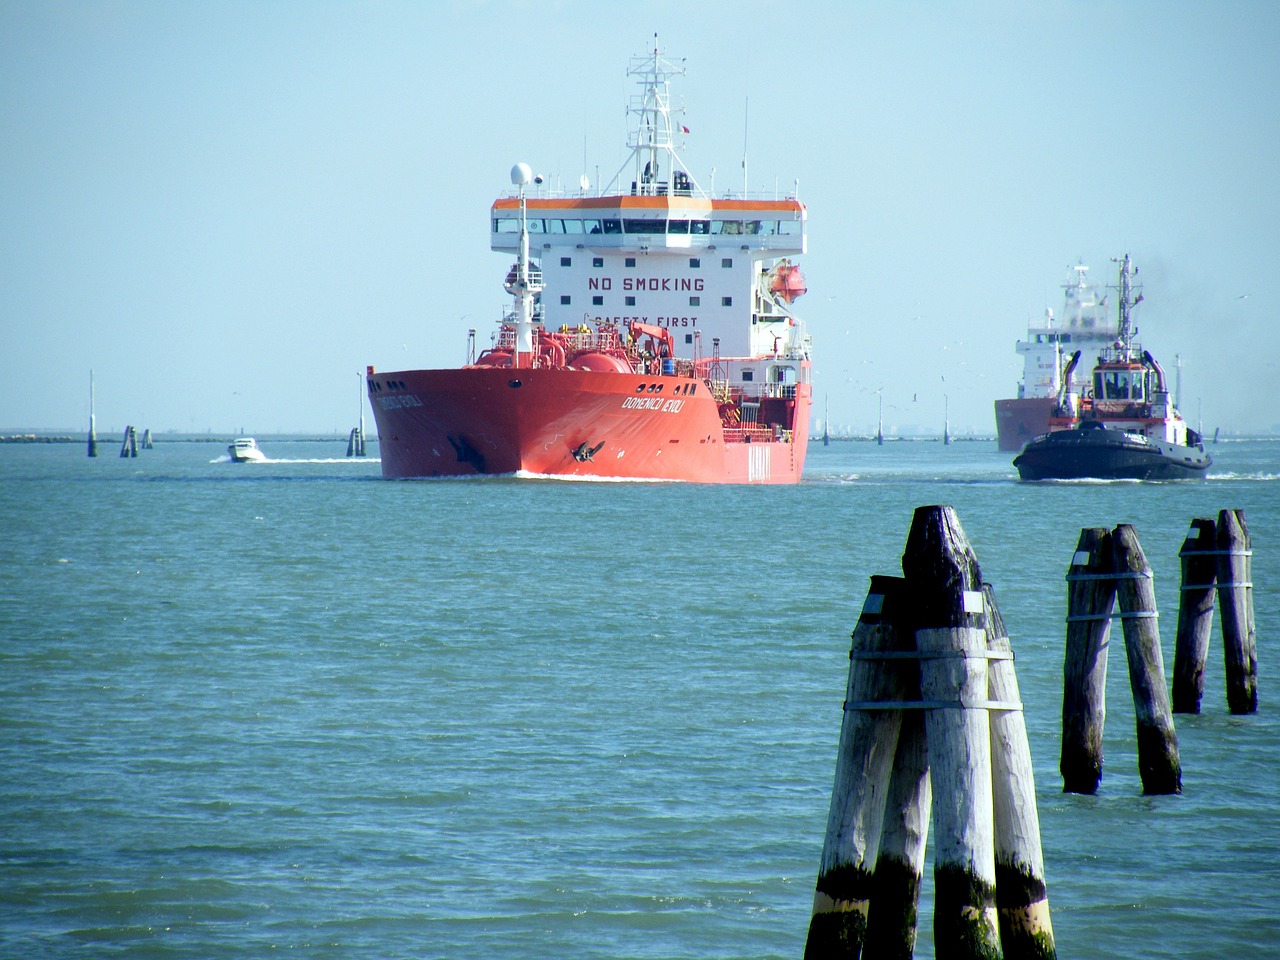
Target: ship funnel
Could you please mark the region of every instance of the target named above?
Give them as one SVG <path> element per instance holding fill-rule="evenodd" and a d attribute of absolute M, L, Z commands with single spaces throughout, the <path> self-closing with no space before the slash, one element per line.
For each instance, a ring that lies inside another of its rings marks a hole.
<path fill-rule="evenodd" d="M 1081 351 L 1077 350 L 1073 354 L 1064 369 L 1058 395 L 1058 404 L 1059 408 L 1066 411 L 1069 416 L 1076 416 L 1076 396 L 1071 387 L 1071 381 L 1072 375 L 1081 357 Z"/>
<path fill-rule="evenodd" d="M 1169 416 L 1170 412 L 1169 394 L 1167 390 L 1167 383 L 1165 374 L 1162 368 L 1149 351 L 1143 351 L 1143 363 L 1154 371 L 1156 376 L 1156 388 L 1151 398 L 1152 408 L 1152 417 L 1165 418 Z"/>
<path fill-rule="evenodd" d="M 1167 393 L 1166 377 L 1162 367 L 1154 358 L 1150 352 L 1144 350 L 1143 357 L 1144 362 L 1148 365 L 1155 371 L 1157 379 L 1157 383 L 1156 390 L 1162 393 Z"/>

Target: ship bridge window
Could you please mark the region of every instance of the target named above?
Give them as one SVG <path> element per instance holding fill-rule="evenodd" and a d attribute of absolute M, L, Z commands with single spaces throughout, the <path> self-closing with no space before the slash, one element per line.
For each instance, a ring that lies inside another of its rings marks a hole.
<path fill-rule="evenodd" d="M 493 222 L 493 228 L 495 233 L 504 234 L 518 234 L 520 229 L 519 220 L 514 218 L 495 218 Z"/>
<path fill-rule="evenodd" d="M 743 232 L 741 220 L 713 220 L 711 223 L 711 235 L 739 235 Z"/>
<path fill-rule="evenodd" d="M 778 223 L 778 234 L 786 236 L 799 236 L 802 232 L 802 223 L 798 220 L 792 220 L 790 221 L 782 221 Z"/>
<path fill-rule="evenodd" d="M 545 223 L 543 219 L 539 218 L 529 218 L 527 221 L 527 229 L 530 234 L 541 234 L 546 232 Z"/>
<path fill-rule="evenodd" d="M 711 222 L 707 220 L 695 220 L 690 222 L 690 233 L 694 235 L 708 235 L 711 231 Z"/>
<path fill-rule="evenodd" d="M 583 225 L 583 232 L 591 234 L 599 234 L 602 232 L 601 221 L 598 219 L 586 219 L 582 221 Z"/>
<path fill-rule="evenodd" d="M 668 224 L 667 232 L 670 234 L 689 234 L 689 220 L 671 220 Z"/>
<path fill-rule="evenodd" d="M 614 218 L 608 218 L 602 220 L 603 231 L 605 235 L 612 234 L 618 234 L 622 233 L 622 220 Z"/>
<path fill-rule="evenodd" d="M 795 368 L 788 366 L 771 367 L 770 374 L 770 378 L 772 382 L 783 384 L 792 385 L 796 383 L 796 377 Z"/>
<path fill-rule="evenodd" d="M 1143 376 L 1141 372 L 1136 372 L 1131 376 L 1126 370 L 1101 374 L 1101 395 L 1108 400 L 1142 400 L 1144 395 L 1143 382 Z M 1095 384 L 1095 390 L 1099 385 Z"/>
<path fill-rule="evenodd" d="M 623 221 L 625 232 L 629 234 L 665 234 L 665 221 L 660 219 L 640 218 L 628 218 Z"/>
<path fill-rule="evenodd" d="M 575 219 L 546 219 L 547 232 L 554 234 L 581 234 L 583 231 L 583 221 Z"/>

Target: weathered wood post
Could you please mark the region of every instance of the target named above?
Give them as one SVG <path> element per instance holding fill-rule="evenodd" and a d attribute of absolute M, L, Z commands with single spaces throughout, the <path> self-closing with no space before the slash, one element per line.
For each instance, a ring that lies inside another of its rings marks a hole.
<path fill-rule="evenodd" d="M 1216 538 L 1217 552 L 1217 586 L 1225 651 L 1226 686 L 1229 712 L 1233 714 L 1249 714 L 1257 711 L 1257 670 L 1256 637 L 1251 576 L 1251 547 L 1243 510 L 1223 510 L 1219 513 Z"/>
<path fill-rule="evenodd" d="M 348 457 L 365 457 L 365 442 L 362 429 L 361 427 L 353 427 L 349 435 L 349 440 L 346 455 Z"/>
<path fill-rule="evenodd" d="M 989 697 L 993 704 L 990 721 L 993 794 L 996 897 L 1004 960 L 1050 960 L 1057 955 L 1051 924 L 1030 748 L 1015 670 L 1011 645 L 990 584 L 983 585 L 987 616 L 986 631 L 989 660 Z"/>
<path fill-rule="evenodd" d="M 996 909 L 993 816 L 985 620 L 979 567 L 953 509 L 945 505 L 916 508 L 902 561 L 912 603 L 916 648 L 920 655 L 921 701 L 926 710 L 925 724 L 932 791 L 935 858 L 934 946 L 939 957 L 984 958 L 1000 957 L 1000 940 Z"/>
<path fill-rule="evenodd" d="M 885 817 L 875 869 L 863 957 L 867 960 L 912 960 L 918 931 L 918 910 L 932 800 L 923 711 L 913 709 L 904 711 L 886 799 Z"/>
<path fill-rule="evenodd" d="M 1067 618 L 1060 765 L 1064 792 L 1095 794 L 1102 776 L 1107 658 L 1111 617 L 1115 599 L 1110 533 L 1105 528 L 1084 528 L 1081 532 L 1068 574 L 1068 614 Z"/>
<path fill-rule="evenodd" d="M 886 654 L 901 650 L 913 641 L 909 634 L 896 629 L 903 596 L 903 579 L 872 575 L 870 589 L 851 639 L 850 664 L 832 798 L 805 953 L 806 958 L 860 957 L 863 944 L 892 761 L 897 747 L 902 711 L 880 707 L 877 703 L 914 699 L 916 691 L 900 686 L 901 670 Z"/>
<path fill-rule="evenodd" d="M 1152 573 L 1132 525 L 1120 524 L 1112 532 L 1112 554 L 1116 577 L 1116 595 L 1123 626 L 1130 682 L 1136 714 L 1139 771 L 1145 794 L 1181 793 L 1181 775 L 1177 741 L 1165 681 Z"/>
<path fill-rule="evenodd" d="M 1172 692 L 1172 708 L 1175 713 L 1199 713 L 1204 689 L 1204 673 L 1212 627 L 1216 573 L 1215 528 L 1213 518 L 1196 518 L 1191 521 L 1191 525 L 1180 551 L 1182 580 L 1175 648 L 1175 656 Z"/>

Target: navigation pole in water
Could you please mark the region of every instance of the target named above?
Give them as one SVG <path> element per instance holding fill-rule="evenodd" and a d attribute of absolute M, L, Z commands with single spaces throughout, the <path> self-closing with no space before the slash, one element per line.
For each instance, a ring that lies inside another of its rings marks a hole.
<path fill-rule="evenodd" d="M 89 429 L 87 443 L 87 456 L 93 458 L 97 456 L 96 422 L 94 408 L 94 387 L 93 372 L 91 369 L 90 374 L 90 410 Z"/>

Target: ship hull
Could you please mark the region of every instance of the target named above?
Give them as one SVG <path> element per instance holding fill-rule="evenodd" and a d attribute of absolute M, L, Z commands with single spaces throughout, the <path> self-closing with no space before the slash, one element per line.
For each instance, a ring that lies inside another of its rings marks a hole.
<path fill-rule="evenodd" d="M 1049 420 L 1055 411 L 1056 399 L 1052 397 L 1030 397 L 995 400 L 995 410 L 998 450 L 1008 452 L 1016 452 L 1021 450 L 1027 442 L 1049 431 Z"/>
<path fill-rule="evenodd" d="M 592 480 L 633 480 L 714 483 L 798 483 L 806 454 L 811 397 L 807 382 L 787 388 L 790 396 L 761 401 L 762 417 L 788 426 L 783 439 L 768 439 L 759 431 L 725 429 L 717 404 L 705 382 L 672 377 L 566 369 L 464 368 L 460 369 L 379 372 L 368 377 L 369 395 L 378 431 L 383 477 L 394 479 L 507 475 Z"/>
<path fill-rule="evenodd" d="M 1036 438 L 1027 445 L 1013 462 L 1022 480 L 1102 479 L 1107 480 L 1170 480 L 1203 479 L 1213 459 L 1199 447 L 1190 447 L 1165 442 L 1118 430 L 1094 428 L 1055 431 Z"/>

